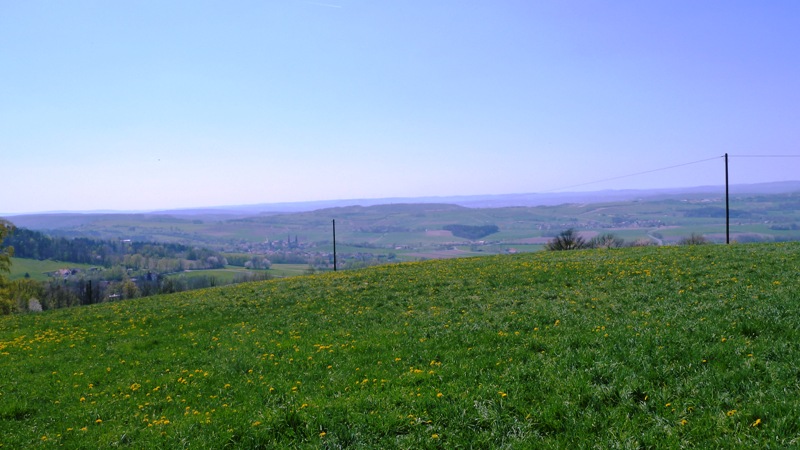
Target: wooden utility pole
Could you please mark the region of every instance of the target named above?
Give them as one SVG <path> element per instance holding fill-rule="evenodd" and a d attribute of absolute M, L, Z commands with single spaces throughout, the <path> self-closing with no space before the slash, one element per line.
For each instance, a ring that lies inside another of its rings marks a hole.
<path fill-rule="evenodd" d="M 334 271 L 337 271 L 337 267 L 336 246 L 336 236 L 335 223 L 335 219 L 332 220 L 333 240 L 333 263 Z"/>
<path fill-rule="evenodd" d="M 726 244 L 730 244 L 730 223 L 729 200 L 729 188 L 728 165 L 728 155 L 726 152 L 724 156 L 725 162 L 725 186 L 726 208 Z"/>

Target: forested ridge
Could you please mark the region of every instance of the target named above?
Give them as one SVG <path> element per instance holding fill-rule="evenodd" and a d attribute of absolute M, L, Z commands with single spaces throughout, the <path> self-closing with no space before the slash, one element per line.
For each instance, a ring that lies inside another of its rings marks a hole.
<path fill-rule="evenodd" d="M 161 243 L 114 240 L 97 240 L 89 238 L 70 238 L 49 236 L 40 232 L 23 228 L 16 228 L 2 243 L 2 247 L 13 246 L 16 257 L 44 260 L 49 259 L 67 262 L 96 265 L 106 267 L 121 265 L 134 270 L 144 269 L 167 272 L 187 268 L 195 269 L 224 267 L 225 259 L 220 253 L 211 250 L 174 243 Z M 189 263 L 181 263 L 182 260 Z"/>
<path fill-rule="evenodd" d="M 227 259 L 217 251 L 175 243 L 140 242 L 125 240 L 99 240 L 88 238 L 70 238 L 49 236 L 40 232 L 8 225 L 3 228 L 5 237 L 0 240 L 0 249 L 7 249 L 9 255 L 19 258 L 57 261 L 69 264 L 90 265 L 90 269 L 81 269 L 67 266 L 53 274 L 47 282 L 34 281 L 26 274 L 26 278 L 0 284 L 0 314 L 58 308 L 98 303 L 118 299 L 126 299 L 214 286 L 223 282 L 212 276 L 197 276 L 169 275 L 188 270 L 225 268 Z M 237 282 L 270 277 L 267 272 L 260 274 L 243 274 L 233 281 Z M 259 267 L 268 266 L 269 262 L 265 260 Z"/>

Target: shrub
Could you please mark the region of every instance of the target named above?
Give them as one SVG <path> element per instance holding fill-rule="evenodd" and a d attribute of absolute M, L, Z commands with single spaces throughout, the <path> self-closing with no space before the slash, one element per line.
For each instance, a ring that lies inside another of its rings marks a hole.
<path fill-rule="evenodd" d="M 562 232 L 546 244 L 546 249 L 552 251 L 571 250 L 587 248 L 590 246 L 574 229 L 570 228 Z"/>
<path fill-rule="evenodd" d="M 685 237 L 678 241 L 679 245 L 702 245 L 710 243 L 704 236 L 698 233 L 692 233 L 689 237 Z"/>
<path fill-rule="evenodd" d="M 613 234 L 609 233 L 605 233 L 597 236 L 593 238 L 589 241 L 589 246 L 593 248 L 618 248 L 624 246 L 624 239 L 618 237 Z"/>

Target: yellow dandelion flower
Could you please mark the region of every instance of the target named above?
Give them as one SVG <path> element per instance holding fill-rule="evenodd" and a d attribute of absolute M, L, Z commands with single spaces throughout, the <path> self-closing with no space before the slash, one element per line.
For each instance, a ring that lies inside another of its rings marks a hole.
<path fill-rule="evenodd" d="M 103 422 L 101 418 L 100 420 L 99 418 L 94 422 L 97 424 L 101 424 Z"/>
<path fill-rule="evenodd" d="M 499 391 L 498 390 L 498 394 L 502 397 L 504 398 L 508 396 L 507 395 L 505 392 Z"/>
<path fill-rule="evenodd" d="M 728 417 L 730 417 L 736 414 L 737 410 L 733 409 L 726 413 Z"/>
<path fill-rule="evenodd" d="M 439 439 L 439 435 L 435 433 L 433 434 L 432 434 L 431 438 L 434 439 Z"/>
<path fill-rule="evenodd" d="M 327 433 L 325 431 L 321 431 L 319 434 L 319 438 L 320 436 L 321 438 L 326 436 Z"/>
<path fill-rule="evenodd" d="M 751 425 L 751 427 L 758 427 L 761 423 L 762 422 L 760 418 L 757 418 Z"/>

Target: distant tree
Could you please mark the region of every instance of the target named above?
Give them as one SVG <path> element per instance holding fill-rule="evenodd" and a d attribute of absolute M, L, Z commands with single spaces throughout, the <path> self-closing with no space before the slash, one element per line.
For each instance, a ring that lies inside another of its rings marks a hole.
<path fill-rule="evenodd" d="M 618 248 L 624 246 L 624 239 L 618 237 L 613 234 L 609 233 L 605 233 L 592 238 L 589 242 L 589 246 L 593 248 Z"/>
<path fill-rule="evenodd" d="M 546 244 L 546 249 L 552 251 L 569 250 L 573 250 L 587 248 L 589 245 L 574 229 L 570 228 L 562 232 Z"/>
<path fill-rule="evenodd" d="M 628 246 L 633 247 L 642 247 L 653 246 L 657 244 L 653 241 L 653 240 L 645 238 L 641 238 L 629 243 Z"/>
<path fill-rule="evenodd" d="M 14 228 L 10 222 L 0 219 L 0 314 L 10 314 L 14 308 L 14 304 L 7 286 L 7 281 L 4 274 L 10 273 L 11 263 L 11 258 L 14 253 L 13 247 L 4 245 L 6 237 L 12 233 Z"/>
<path fill-rule="evenodd" d="M 121 289 L 122 295 L 124 299 L 130 299 L 135 298 L 139 296 L 139 292 L 138 288 L 135 283 L 133 283 L 130 279 L 126 279 L 126 280 L 122 282 Z"/>
<path fill-rule="evenodd" d="M 2 276 L 2 273 L 10 273 L 11 262 L 10 258 L 14 255 L 14 248 L 5 244 L 6 237 L 10 235 L 14 230 L 13 224 L 0 218 L 0 277 Z M 0 278 L 1 284 L 6 278 Z"/>
<path fill-rule="evenodd" d="M 28 311 L 31 300 L 37 300 L 45 297 L 45 291 L 43 283 L 28 279 L 19 279 L 9 283 L 9 288 L 10 296 L 17 312 L 23 312 Z"/>
<path fill-rule="evenodd" d="M 702 245 L 711 243 L 702 235 L 698 233 L 693 233 L 688 237 L 684 237 L 679 241 L 679 245 Z"/>

